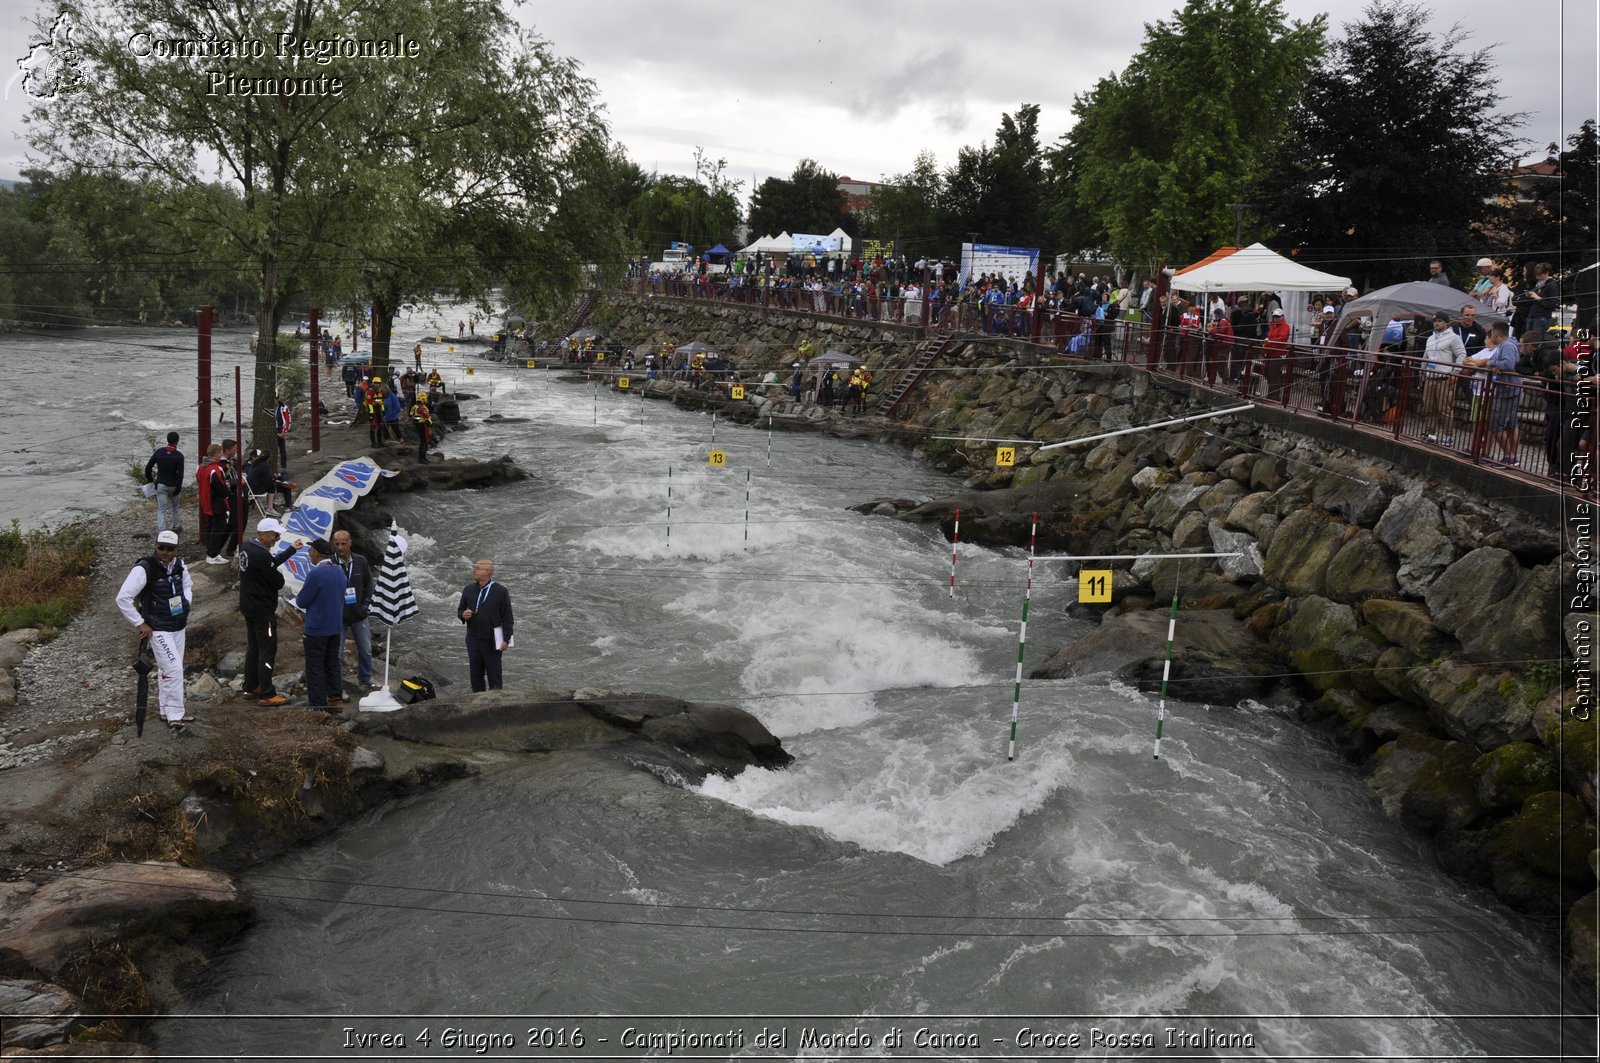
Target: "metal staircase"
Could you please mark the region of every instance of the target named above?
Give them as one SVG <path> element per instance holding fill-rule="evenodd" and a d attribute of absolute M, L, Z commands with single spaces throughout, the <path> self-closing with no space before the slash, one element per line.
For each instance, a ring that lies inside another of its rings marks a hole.
<path fill-rule="evenodd" d="M 944 333 L 924 344 L 912 364 L 900 374 L 894 385 L 877 407 L 877 415 L 888 416 L 916 386 L 955 338 L 954 333 Z"/>
<path fill-rule="evenodd" d="M 582 327 L 598 302 L 598 291 L 590 289 L 582 292 L 574 311 L 573 317 L 569 327 L 564 335 L 570 335 Z"/>

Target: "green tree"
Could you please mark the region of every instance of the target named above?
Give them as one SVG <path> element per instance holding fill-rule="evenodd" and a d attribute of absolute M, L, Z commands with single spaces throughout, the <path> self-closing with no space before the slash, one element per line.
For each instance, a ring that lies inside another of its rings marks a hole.
<path fill-rule="evenodd" d="M 868 207 L 861 221 L 862 232 L 876 239 L 902 239 L 911 248 L 951 254 L 960 238 L 952 240 L 953 228 L 944 216 L 945 178 L 933 153 L 925 150 L 918 153 L 908 171 L 889 177 L 870 191 Z"/>
<path fill-rule="evenodd" d="M 1395 0 L 1377 0 L 1347 26 L 1291 111 L 1289 135 L 1280 142 L 1253 197 L 1285 242 L 1303 248 L 1311 259 L 1334 262 L 1368 287 L 1424 277 L 1429 258 L 1477 254 L 1480 225 L 1489 219 L 1518 145 L 1513 135 L 1522 117 L 1498 113 L 1498 83 L 1489 49 L 1469 49 L 1467 32 L 1458 24 L 1442 31 L 1430 27 L 1430 13 L 1421 6 Z"/>
<path fill-rule="evenodd" d="M 647 253 L 653 257 L 675 240 L 689 243 L 702 252 L 717 243 L 732 241 L 741 216 L 737 195 L 742 182 L 729 180 L 726 175 L 726 160 L 719 159 L 712 163 L 698 146 L 695 151 L 695 172 L 693 177 L 670 175 L 653 177 L 649 185 L 632 205 L 630 222 L 639 239 L 645 243 Z"/>
<path fill-rule="evenodd" d="M 1077 226 L 1079 232 L 1103 231 L 1111 252 L 1124 261 L 1142 264 L 1165 258 L 1186 262 L 1234 239 L 1235 207 L 1257 180 L 1263 160 L 1281 140 L 1287 114 L 1324 50 L 1324 16 L 1305 22 L 1287 20 L 1280 0 L 1189 0 L 1172 19 L 1148 24 L 1142 48 L 1121 73 L 1110 75 L 1073 101 L 1077 121 L 1053 154 L 1055 170 L 1072 178 L 1075 187 L 1058 189 L 1076 211 L 1087 212 L 1095 221 Z"/>
<path fill-rule="evenodd" d="M 1584 120 L 1577 131 L 1568 136 L 1565 150 L 1553 143 L 1548 146 L 1548 161 L 1554 165 L 1554 179 L 1533 184 L 1529 199 L 1513 203 L 1509 209 L 1510 251 L 1530 259 L 1549 260 L 1564 272 L 1595 261 L 1595 248 L 1600 245 L 1600 200 L 1596 200 L 1600 182 L 1600 140 L 1594 118 Z"/>
<path fill-rule="evenodd" d="M 1039 106 L 1023 103 L 1015 114 L 1002 114 L 993 143 L 959 149 L 956 164 L 945 173 L 942 210 L 946 238 L 964 239 L 966 233 L 977 232 L 984 242 L 1031 246 L 1042 243 L 1044 214 L 1042 207 L 1045 184 L 1044 162 L 1037 137 Z"/>
<path fill-rule="evenodd" d="M 769 177 L 754 189 L 747 221 L 752 237 L 777 234 L 782 231 L 819 234 L 831 233 L 835 228 L 852 226 L 853 222 L 845 208 L 845 195 L 838 186 L 839 176 L 827 170 L 814 160 L 805 157 L 796 166 L 788 179 Z"/>

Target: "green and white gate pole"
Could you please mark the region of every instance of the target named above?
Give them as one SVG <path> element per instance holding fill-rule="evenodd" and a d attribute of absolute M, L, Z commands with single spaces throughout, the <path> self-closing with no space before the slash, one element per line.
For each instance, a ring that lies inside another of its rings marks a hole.
<path fill-rule="evenodd" d="M 746 475 L 745 506 L 744 513 L 744 549 L 748 551 L 749 533 L 749 509 L 751 472 L 747 468 Z"/>
<path fill-rule="evenodd" d="M 666 518 L 666 538 L 670 544 L 671 524 L 672 498 L 672 468 L 669 463 L 668 470 L 667 493 Z"/>
<path fill-rule="evenodd" d="M 1036 539 L 1037 521 L 1036 511 L 1032 519 L 1030 534 L 1030 551 L 1024 601 L 1022 609 L 1014 687 L 1014 693 L 1007 756 L 1008 761 L 1014 761 L 1015 757 L 1017 727 L 1019 718 L 1021 685 L 1026 636 L 1026 630 L 1030 601 Z"/>

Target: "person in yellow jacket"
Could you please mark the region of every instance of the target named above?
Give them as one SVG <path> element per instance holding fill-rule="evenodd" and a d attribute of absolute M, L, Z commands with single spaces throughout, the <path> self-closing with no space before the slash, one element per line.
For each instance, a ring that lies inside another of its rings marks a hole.
<path fill-rule="evenodd" d="M 424 394 L 419 393 L 416 402 L 411 406 L 410 415 L 416 426 L 419 439 L 418 463 L 429 463 L 428 450 L 431 443 L 433 420 L 428 402 Z"/>
<path fill-rule="evenodd" d="M 382 394 L 382 386 L 378 378 L 374 378 L 365 385 L 362 402 L 362 411 L 368 422 L 370 443 L 373 448 L 383 447 L 386 432 L 385 419 L 385 409 Z"/>

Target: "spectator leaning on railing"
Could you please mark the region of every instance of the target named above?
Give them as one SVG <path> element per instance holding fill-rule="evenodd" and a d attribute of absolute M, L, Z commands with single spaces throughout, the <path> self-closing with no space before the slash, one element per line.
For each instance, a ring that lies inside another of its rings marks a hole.
<path fill-rule="evenodd" d="M 1489 345 L 1483 353 L 1466 360 L 1466 365 L 1493 370 L 1489 381 L 1493 390 L 1489 421 L 1489 428 L 1493 441 L 1500 445 L 1502 454 L 1498 463 L 1513 468 L 1520 467 L 1517 413 L 1520 391 L 1516 367 L 1521 357 L 1521 346 L 1510 338 L 1507 324 L 1496 322 L 1489 331 Z"/>

